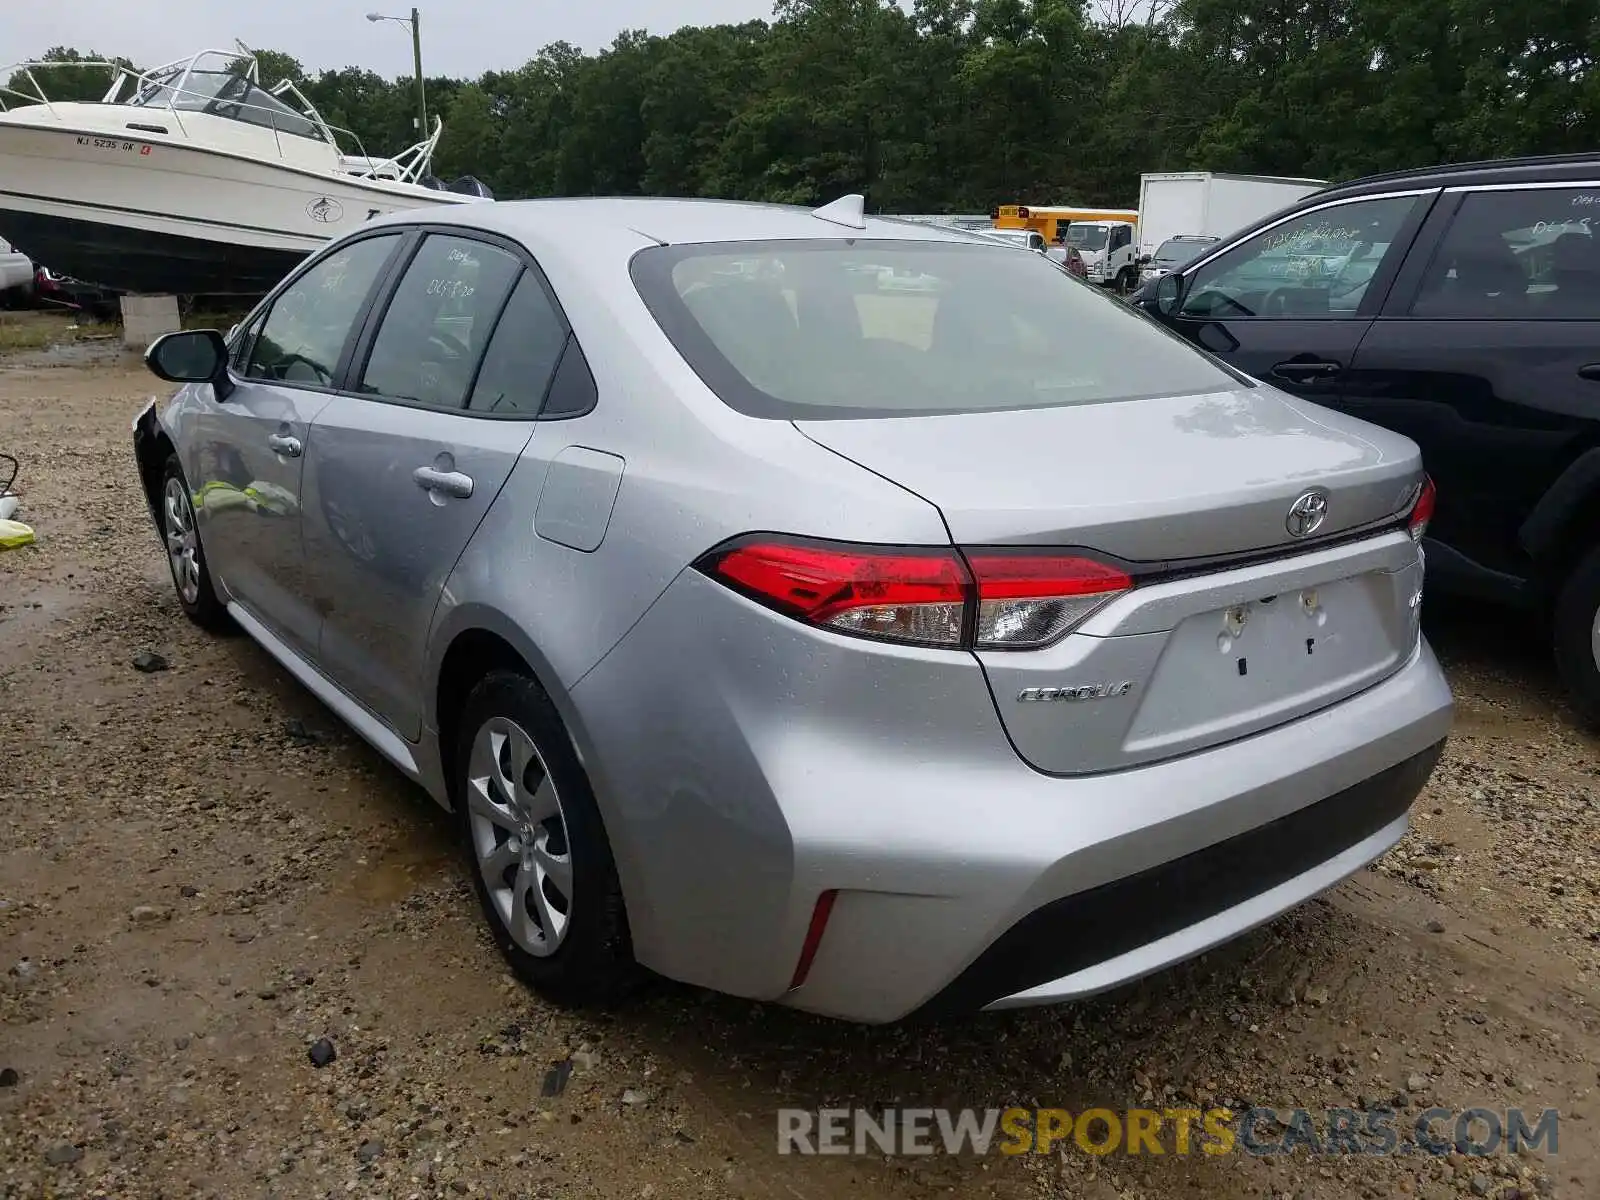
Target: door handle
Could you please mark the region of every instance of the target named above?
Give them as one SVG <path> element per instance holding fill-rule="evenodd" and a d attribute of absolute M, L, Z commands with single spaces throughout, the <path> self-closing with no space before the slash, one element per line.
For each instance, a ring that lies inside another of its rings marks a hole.
<path fill-rule="evenodd" d="M 470 476 L 456 471 L 441 471 L 429 466 L 422 466 L 413 470 L 413 478 L 419 487 L 432 493 L 440 493 L 462 499 L 470 498 L 473 494 L 474 482 Z"/>
<path fill-rule="evenodd" d="M 275 453 L 289 457 L 297 457 L 301 455 L 303 447 L 300 439 L 289 435 L 274 434 L 267 437 L 268 445 Z"/>
<path fill-rule="evenodd" d="M 1341 372 L 1344 368 L 1339 363 L 1324 361 L 1303 361 L 1289 360 L 1275 365 L 1272 369 L 1272 375 L 1292 381 L 1303 381 L 1329 378 Z"/>
<path fill-rule="evenodd" d="M 1585 380 L 1596 381 L 1600 381 L 1600 363 L 1591 363 L 1581 366 L 1578 370 L 1578 375 Z"/>

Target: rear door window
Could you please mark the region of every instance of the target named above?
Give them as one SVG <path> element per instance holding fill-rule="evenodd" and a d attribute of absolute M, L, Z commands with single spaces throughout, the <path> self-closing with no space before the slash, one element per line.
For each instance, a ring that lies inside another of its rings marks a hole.
<path fill-rule="evenodd" d="M 464 406 L 472 378 L 501 309 L 522 268 L 522 262 L 509 251 L 487 243 L 457 236 L 434 234 L 425 238 L 394 290 L 361 375 L 359 391 L 425 407 L 458 410 Z"/>
<path fill-rule="evenodd" d="M 489 343 L 468 404 L 471 411 L 495 415 L 515 415 L 531 418 L 539 414 L 568 335 L 566 325 L 534 272 L 524 272 L 503 312 Z"/>
<path fill-rule="evenodd" d="M 1521 319 L 1600 320 L 1600 243 L 1592 226 L 1600 221 L 1600 189 L 1577 187 L 1474 192 L 1464 196 L 1427 269 L 1409 313 L 1426 319 Z"/>

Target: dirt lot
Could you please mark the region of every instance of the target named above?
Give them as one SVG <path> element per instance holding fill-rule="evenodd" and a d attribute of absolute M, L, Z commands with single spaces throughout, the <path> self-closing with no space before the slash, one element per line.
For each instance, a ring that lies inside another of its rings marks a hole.
<path fill-rule="evenodd" d="M 662 983 L 623 1011 L 578 1017 L 548 1008 L 512 982 L 481 929 L 447 819 L 339 725 L 246 638 L 209 639 L 181 618 L 134 478 L 128 422 L 155 382 L 113 351 L 94 343 L 0 359 L 0 447 L 18 454 L 35 547 L 0 554 L 0 1197 L 68 1196 L 926 1197 L 1290 1197 L 1600 1196 L 1600 744 L 1564 709 L 1539 640 L 1518 618 L 1484 610 L 1429 614 L 1460 703 L 1457 731 L 1401 849 L 1335 893 L 1202 960 L 1088 1004 L 916 1028 L 858 1029 Z M 1093 1156 L 1076 1149 L 1020 1157 L 779 1158 L 774 1111 L 781 1106 L 1168 1106 L 1397 1107 L 1403 1132 L 1426 1107 L 1561 1109 L 1559 1153 L 1489 1156 Z M 165 655 L 169 669 L 143 674 L 131 665 L 142 650 Z M 325 1037 L 338 1058 L 317 1070 L 308 1049 Z M 545 1095 L 556 1063 L 573 1064 L 560 1095 Z"/>

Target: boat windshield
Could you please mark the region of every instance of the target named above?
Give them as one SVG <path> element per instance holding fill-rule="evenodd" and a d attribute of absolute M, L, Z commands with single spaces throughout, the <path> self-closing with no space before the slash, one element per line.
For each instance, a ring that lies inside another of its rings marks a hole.
<path fill-rule="evenodd" d="M 223 71 L 174 69 L 151 77 L 129 103 L 136 106 L 167 108 L 205 113 L 316 140 L 327 140 L 320 125 L 241 75 Z"/>

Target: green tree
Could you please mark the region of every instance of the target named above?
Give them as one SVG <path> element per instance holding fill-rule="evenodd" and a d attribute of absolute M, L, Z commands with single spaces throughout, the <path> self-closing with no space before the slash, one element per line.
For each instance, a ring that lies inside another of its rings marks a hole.
<path fill-rule="evenodd" d="M 434 169 L 442 177 L 476 174 L 500 195 L 681 194 L 818 204 L 856 190 L 878 211 L 982 211 L 1006 202 L 1132 205 L 1145 170 L 1212 169 L 1333 178 L 1462 158 L 1591 149 L 1600 138 L 1600 0 L 1525 0 L 1510 8 L 1484 0 L 911 0 L 778 0 L 772 20 L 681 30 L 663 37 L 628 31 L 595 55 L 559 42 L 542 48 L 520 67 L 466 80 L 428 79 L 429 109 L 445 118 Z M 350 130 L 370 154 L 390 155 L 416 141 L 414 82 L 353 67 L 309 73 L 286 52 L 262 51 L 263 82 L 294 78 L 330 123 Z M 105 91 L 108 71 L 59 46 L 51 96 L 92 100 Z"/>
<path fill-rule="evenodd" d="M 119 67 L 137 73 L 131 61 L 125 58 L 106 59 L 94 51 L 85 53 L 69 47 L 57 46 L 47 50 L 37 61 L 46 65 L 15 71 L 8 79 L 5 92 L 0 97 L 6 109 L 37 102 L 41 97 L 53 101 L 97 101 L 105 95 L 115 79 Z"/>

